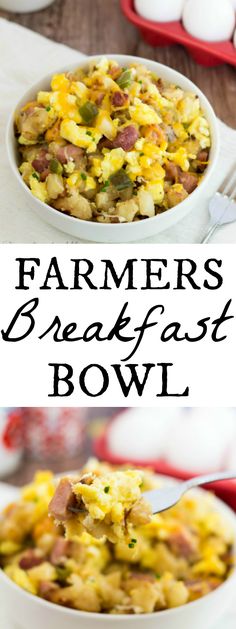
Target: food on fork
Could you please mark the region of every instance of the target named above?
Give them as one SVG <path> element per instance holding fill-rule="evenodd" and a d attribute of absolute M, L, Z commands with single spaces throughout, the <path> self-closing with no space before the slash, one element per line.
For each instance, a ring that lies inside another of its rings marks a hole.
<path fill-rule="evenodd" d="M 95 472 L 86 473 L 77 479 L 62 478 L 57 486 L 55 494 L 49 506 L 49 513 L 57 523 L 64 525 L 68 539 L 81 535 L 84 530 L 97 538 L 106 537 L 110 542 L 115 543 L 123 539 L 131 540 L 135 526 L 147 524 L 151 521 L 151 508 L 142 497 L 141 488 L 143 481 L 143 475 L 141 471 L 129 470 L 123 470 L 107 471 L 101 475 Z"/>
<path fill-rule="evenodd" d="M 85 68 L 52 76 L 50 91 L 39 91 L 32 102 L 27 103 L 15 116 L 15 130 L 20 156 L 20 172 L 24 181 L 36 198 L 60 211 L 80 219 L 102 223 L 126 223 L 153 217 L 175 206 L 189 196 L 200 183 L 208 164 L 211 141 L 209 125 L 197 95 L 159 78 L 143 65 L 134 63 L 122 68 L 116 61 L 103 58 L 98 63 L 93 62 Z"/>
<path fill-rule="evenodd" d="M 6 576 L 26 591 L 51 603 L 77 610 L 107 614 L 140 614 L 157 612 L 190 603 L 206 595 L 223 584 L 229 576 L 234 566 L 234 533 L 225 515 L 218 510 L 213 497 L 205 492 L 200 494 L 188 493 L 177 506 L 162 514 L 154 515 L 148 523 L 135 524 L 131 539 L 127 539 L 122 528 L 120 538 L 113 544 L 105 536 L 97 538 L 85 531 L 68 539 L 65 538 L 64 525 L 55 525 L 53 518 L 48 516 L 49 505 L 55 495 L 58 482 L 50 472 L 38 472 L 31 484 L 22 489 L 19 500 L 7 507 L 0 518 L 0 565 Z M 114 481 L 118 472 L 123 473 L 122 482 L 127 475 L 127 468 L 113 469 L 106 464 L 91 460 L 77 476 L 85 491 L 92 487 L 95 480 L 90 485 L 81 483 L 81 478 L 101 479 L 100 489 L 104 492 L 100 495 L 97 482 L 95 494 L 86 496 L 90 510 L 93 502 L 100 508 L 104 501 L 100 502 L 100 497 L 113 495 L 117 489 Z M 147 470 L 133 470 L 134 474 L 129 484 L 131 494 L 127 497 L 130 507 L 137 496 L 139 502 L 139 493 L 160 486 L 160 480 Z M 67 491 L 65 481 L 63 491 L 68 497 L 68 505 L 73 506 L 74 497 Z M 110 489 L 105 491 L 102 482 L 109 474 Z M 57 501 L 56 507 L 60 510 L 60 505 Z"/>

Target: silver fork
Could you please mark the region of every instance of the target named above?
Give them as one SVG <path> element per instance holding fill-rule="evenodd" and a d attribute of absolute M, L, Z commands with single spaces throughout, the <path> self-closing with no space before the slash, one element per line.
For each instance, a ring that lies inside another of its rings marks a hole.
<path fill-rule="evenodd" d="M 211 219 L 209 227 L 207 232 L 201 243 L 204 244 L 208 242 L 214 233 L 220 226 L 231 222 L 236 221 L 236 205 L 235 201 L 236 197 L 236 162 L 233 166 L 223 181 L 219 189 L 212 198 L 209 204 L 209 211 Z"/>
<path fill-rule="evenodd" d="M 157 488 L 143 493 L 142 496 L 150 505 L 154 514 L 162 512 L 177 504 L 184 494 L 189 490 L 195 487 L 219 481 L 236 479 L 236 471 L 226 472 L 204 475 L 199 477 L 195 477 L 187 481 L 178 483 L 168 486 L 168 485 L 161 488 Z"/>

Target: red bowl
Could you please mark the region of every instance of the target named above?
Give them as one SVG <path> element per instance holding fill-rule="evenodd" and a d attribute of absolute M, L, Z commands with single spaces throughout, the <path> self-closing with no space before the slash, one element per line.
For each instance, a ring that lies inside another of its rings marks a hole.
<path fill-rule="evenodd" d="M 202 65 L 211 67 L 226 63 L 236 66 L 236 50 L 232 42 L 228 41 L 213 43 L 201 41 L 189 35 L 183 27 L 181 22 L 167 22 L 169 23 L 154 22 L 144 19 L 135 12 L 133 0 L 120 0 L 122 10 L 127 19 L 136 26 L 147 43 L 152 46 L 157 47 L 176 44 L 180 44 L 184 46 L 196 62 Z"/>
<path fill-rule="evenodd" d="M 168 462 L 163 459 L 149 460 L 135 460 L 129 461 L 124 457 L 113 454 L 109 449 L 108 438 L 109 428 L 112 422 L 116 418 L 113 418 L 101 436 L 95 439 L 93 443 L 93 453 L 100 459 L 106 461 L 114 465 L 123 465 L 129 463 L 138 467 L 150 467 L 157 473 L 179 479 L 183 480 L 187 480 L 193 476 L 197 476 L 205 472 L 202 470 L 195 474 L 186 470 L 178 469 L 171 466 Z M 236 512 L 236 480 L 231 480 L 229 481 L 222 481 L 213 483 L 210 485 L 205 486 L 205 488 L 215 493 L 219 498 L 225 502 Z"/>

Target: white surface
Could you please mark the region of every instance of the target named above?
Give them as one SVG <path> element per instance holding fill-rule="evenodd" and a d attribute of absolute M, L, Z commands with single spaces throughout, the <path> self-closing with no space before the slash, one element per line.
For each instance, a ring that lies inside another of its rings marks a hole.
<path fill-rule="evenodd" d="M 183 23 L 185 28 L 193 37 L 210 42 L 219 41 L 225 41 L 231 39 L 235 25 L 235 14 L 230 0 L 196 0 L 187 0 L 183 12 Z"/>
<path fill-rule="evenodd" d="M 167 2 L 163 2 L 163 0 L 135 0 L 135 8 L 138 14 L 147 19 L 153 21 L 165 22 L 179 20 L 181 19 L 185 0 L 168 0 Z"/>
<path fill-rule="evenodd" d="M 7 151 L 13 176 L 17 179 L 25 197 L 25 202 L 30 203 L 31 209 L 52 226 L 64 231 L 74 237 L 89 241 L 118 243 L 123 242 L 138 241 L 171 229 L 181 220 L 196 211 L 203 201 L 218 167 L 220 141 L 218 121 L 209 102 L 200 90 L 187 78 L 174 70 L 154 61 L 125 55 L 110 55 L 110 58 L 118 62 L 121 67 L 125 67 L 132 63 L 140 62 L 146 65 L 150 71 L 170 83 L 178 84 L 185 92 L 189 91 L 197 94 L 209 123 L 212 141 L 210 165 L 208 167 L 201 185 L 181 203 L 167 212 L 162 213 L 157 217 L 152 217 L 147 220 L 120 224 L 100 224 L 95 222 L 82 220 L 69 216 L 63 212 L 58 212 L 32 195 L 31 191 L 24 183 L 18 169 L 18 153 L 16 149 L 16 144 L 14 130 L 14 113 L 9 120 L 7 130 Z M 35 99 L 35 94 L 41 91 L 47 91 L 51 81 L 51 72 L 27 91 L 13 109 L 19 110 L 26 102 L 30 102 Z M 85 62 L 83 58 L 80 63 L 76 62 L 74 66 L 70 65 L 71 70 L 81 66 L 84 67 Z M 96 56 L 87 58 L 90 63 L 96 63 L 100 58 Z M 65 70 L 65 64 L 56 70 L 59 74 Z"/>
<path fill-rule="evenodd" d="M 32 212 L 29 201 L 25 202 L 25 196 L 12 176 L 6 157 L 5 142 L 4 138 L 6 125 L 10 110 L 19 99 L 28 86 L 45 74 L 56 69 L 62 64 L 71 64 L 82 58 L 81 54 L 66 47 L 52 42 L 19 26 L 0 19 L 0 56 L 1 60 L 0 71 L 1 91 L 0 114 L 0 188 L 1 192 L 0 207 L 0 238 L 2 242 L 38 242 L 45 243 L 56 242 L 60 243 L 80 241 L 73 239 L 44 223 L 37 215 Z M 194 212 L 169 230 L 145 240 L 144 242 L 163 243 L 199 242 L 204 234 L 209 220 L 207 207 L 210 196 L 215 191 L 234 160 L 236 145 L 236 133 L 221 123 L 220 128 L 222 143 L 222 148 L 220 161 L 221 165 L 209 190 L 206 201 Z M 236 242 L 236 223 L 220 230 L 214 238 L 214 242 Z M 16 68 L 16 49 L 18 53 Z M 40 57 L 40 72 L 38 61 Z M 17 205 L 13 202 L 17 198 Z"/>

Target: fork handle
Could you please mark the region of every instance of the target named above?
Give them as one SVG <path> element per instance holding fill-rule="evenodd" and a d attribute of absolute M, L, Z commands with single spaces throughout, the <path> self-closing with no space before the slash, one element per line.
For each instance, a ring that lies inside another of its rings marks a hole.
<path fill-rule="evenodd" d="M 208 230 L 205 236 L 201 241 L 201 244 L 205 244 L 208 243 L 211 237 L 217 229 L 218 229 L 219 225 L 217 222 L 216 224 L 212 225 Z"/>
<path fill-rule="evenodd" d="M 212 474 L 203 475 L 198 477 L 193 478 L 183 483 L 184 487 L 183 486 L 184 492 L 193 487 L 196 487 L 200 485 L 204 485 L 210 483 L 227 480 L 231 480 L 236 479 L 236 469 L 235 471 L 218 473 L 216 472 Z"/>

